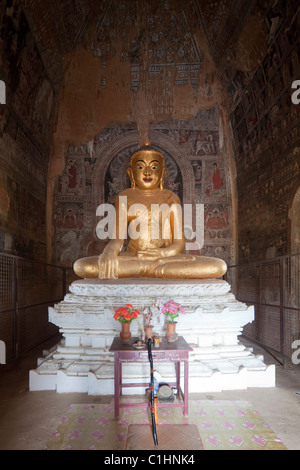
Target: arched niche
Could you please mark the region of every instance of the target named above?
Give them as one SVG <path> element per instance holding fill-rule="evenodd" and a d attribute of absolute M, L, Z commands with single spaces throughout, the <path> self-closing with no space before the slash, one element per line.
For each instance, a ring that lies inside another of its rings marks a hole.
<path fill-rule="evenodd" d="M 122 160 L 125 164 L 126 157 L 128 162 L 133 152 L 138 149 L 139 136 L 137 131 L 130 131 L 118 137 L 108 146 L 102 150 L 101 155 L 95 155 L 97 159 L 93 175 L 93 207 L 97 207 L 104 202 L 108 202 L 106 197 L 107 193 L 107 188 L 106 184 L 107 178 L 107 173 L 112 162 L 121 154 L 123 155 Z M 168 136 L 156 131 L 151 131 L 150 136 L 151 144 L 165 156 L 167 169 L 168 167 L 168 158 L 170 161 L 170 167 L 172 167 L 172 159 L 178 167 L 182 184 L 181 198 L 183 204 L 189 203 L 193 203 L 193 186 L 194 176 L 192 167 L 189 161 L 182 155 L 182 151 Z M 129 188 L 129 181 L 127 181 L 127 164 L 120 168 L 121 173 L 119 180 L 123 180 L 120 185 L 120 190 L 124 189 L 126 180 Z"/>

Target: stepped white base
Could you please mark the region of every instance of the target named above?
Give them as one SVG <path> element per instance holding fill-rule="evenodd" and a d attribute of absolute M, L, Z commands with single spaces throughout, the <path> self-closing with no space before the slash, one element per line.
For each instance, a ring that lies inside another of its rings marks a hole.
<path fill-rule="evenodd" d="M 275 365 L 265 366 L 262 356 L 255 356 L 252 351 L 239 343 L 238 338 L 246 324 L 254 320 L 254 307 L 238 302 L 230 291 L 230 286 L 227 282 L 219 280 L 174 280 L 128 279 L 103 281 L 97 280 L 82 280 L 73 282 L 63 301 L 53 307 L 49 307 L 49 321 L 58 326 L 64 338 L 54 351 L 39 360 L 37 369 L 30 371 L 29 390 L 55 390 L 59 393 L 78 392 L 94 395 L 114 395 L 114 381 L 113 354 L 108 351 L 114 337 L 120 333 L 121 324 L 113 319 L 114 312 L 117 307 L 130 303 L 136 308 L 141 309 L 145 306 L 151 306 L 156 299 L 168 300 L 173 299 L 181 304 L 187 313 L 178 319 L 176 330 L 193 347 L 189 362 L 189 393 L 247 389 L 249 387 L 275 387 Z M 141 383 L 149 381 L 150 372 L 148 364 L 133 363 L 123 365 L 123 381 Z M 175 364 L 159 363 L 155 368 L 160 374 L 164 382 L 175 381 Z M 161 335 L 166 335 L 165 318 L 162 314 L 154 323 L 154 331 Z M 131 325 L 132 336 L 139 336 L 141 332 L 139 321 L 135 320 Z M 126 388 L 126 394 L 144 394 L 144 388 Z"/>

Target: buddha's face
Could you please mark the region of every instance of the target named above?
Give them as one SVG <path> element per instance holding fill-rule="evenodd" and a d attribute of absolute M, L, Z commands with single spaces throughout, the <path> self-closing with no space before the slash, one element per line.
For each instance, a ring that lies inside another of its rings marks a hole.
<path fill-rule="evenodd" d="M 129 175 L 132 181 L 132 178 L 139 189 L 148 190 L 153 190 L 158 188 L 164 179 L 166 170 L 164 166 L 164 161 L 162 155 L 157 152 L 150 150 L 144 151 L 142 150 L 134 155 L 131 161 L 131 165 L 129 169 Z"/>

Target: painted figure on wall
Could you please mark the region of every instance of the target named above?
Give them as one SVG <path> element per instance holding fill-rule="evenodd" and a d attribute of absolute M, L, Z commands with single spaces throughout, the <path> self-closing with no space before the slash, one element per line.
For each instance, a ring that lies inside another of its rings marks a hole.
<path fill-rule="evenodd" d="M 227 206 L 220 205 L 212 207 L 205 207 L 204 218 L 205 216 L 205 232 L 207 232 L 210 238 L 225 238 L 228 236 L 229 224 L 229 211 Z"/>
<path fill-rule="evenodd" d="M 73 160 L 69 160 L 69 161 L 66 168 L 66 172 L 69 178 L 68 183 L 68 189 L 72 190 L 76 188 L 77 180 L 77 173 L 76 166 Z"/>
<path fill-rule="evenodd" d="M 221 173 L 221 170 L 216 162 L 214 162 L 213 164 L 213 168 L 214 169 L 210 170 L 210 174 L 209 178 L 211 182 L 208 185 L 205 190 L 205 192 L 206 196 L 210 196 L 214 194 L 220 194 L 224 188 L 224 179 Z"/>
<path fill-rule="evenodd" d="M 217 163 L 214 163 L 213 166 L 213 174 L 212 178 L 213 184 L 213 190 L 215 191 L 220 189 L 221 187 L 221 179 L 220 170 L 218 167 Z"/>
<path fill-rule="evenodd" d="M 59 177 L 58 182 L 58 193 L 62 195 L 72 194 L 73 195 L 81 195 L 83 192 L 83 171 L 79 162 L 75 160 L 71 159 L 67 162 L 64 173 Z M 77 168 L 79 164 L 80 168 Z"/>

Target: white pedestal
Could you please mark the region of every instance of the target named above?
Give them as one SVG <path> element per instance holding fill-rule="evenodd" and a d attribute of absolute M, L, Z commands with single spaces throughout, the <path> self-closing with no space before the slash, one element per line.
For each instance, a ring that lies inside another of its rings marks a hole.
<path fill-rule="evenodd" d="M 114 394 L 114 384 L 113 354 L 108 351 L 114 337 L 121 332 L 121 324 L 112 318 L 116 308 L 129 303 L 138 309 L 152 305 L 157 298 L 165 302 L 172 299 L 181 304 L 187 313 L 179 317 L 175 332 L 184 337 L 194 350 L 190 353 L 189 370 L 189 392 L 194 393 L 245 389 L 249 387 L 275 387 L 275 365 L 265 366 L 262 357 L 253 355 L 252 351 L 239 343 L 238 338 L 246 324 L 254 320 L 254 307 L 238 302 L 230 291 L 230 284 L 221 280 L 170 280 L 144 279 L 110 280 L 105 281 L 97 280 L 82 280 L 73 282 L 63 301 L 53 307 L 49 307 L 49 321 L 59 327 L 64 339 L 51 354 L 40 360 L 37 368 L 30 371 L 30 390 L 55 390 L 59 393 L 76 392 L 84 392 L 93 395 Z M 149 364 L 123 364 L 123 382 L 148 382 L 150 374 Z M 160 374 L 164 382 L 174 381 L 175 377 L 174 365 L 166 363 L 153 366 Z M 165 318 L 162 314 L 154 325 L 154 331 L 162 335 L 166 333 Z M 131 325 L 132 336 L 138 336 L 141 332 L 139 321 L 135 319 Z M 143 388 L 129 388 L 126 393 L 144 393 Z"/>

